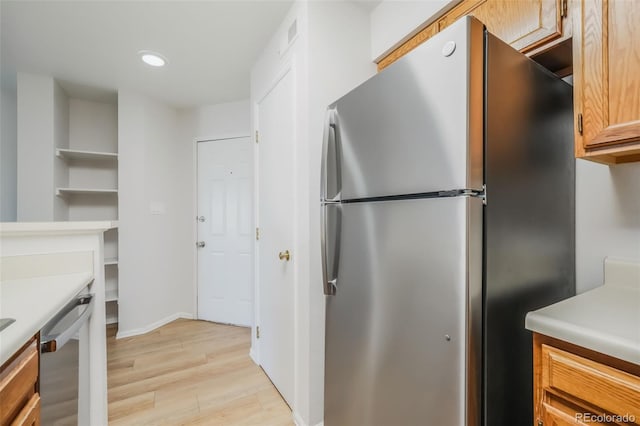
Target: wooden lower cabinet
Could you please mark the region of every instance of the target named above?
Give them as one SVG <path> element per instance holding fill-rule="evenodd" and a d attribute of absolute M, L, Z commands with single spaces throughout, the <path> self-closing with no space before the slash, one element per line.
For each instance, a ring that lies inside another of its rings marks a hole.
<path fill-rule="evenodd" d="M 10 426 L 40 426 L 40 397 L 38 393 L 35 393 L 13 421 Z"/>
<path fill-rule="evenodd" d="M 40 426 L 40 398 L 38 392 L 39 358 L 38 340 L 35 336 L 19 351 L 0 367 L 0 426 Z"/>
<path fill-rule="evenodd" d="M 598 425 L 640 425 L 640 366 L 538 334 L 534 334 L 534 417 L 533 426 Z"/>

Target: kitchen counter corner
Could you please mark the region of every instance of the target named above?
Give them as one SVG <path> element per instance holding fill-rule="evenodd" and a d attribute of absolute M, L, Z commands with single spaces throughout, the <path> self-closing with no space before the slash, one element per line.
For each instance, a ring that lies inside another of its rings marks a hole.
<path fill-rule="evenodd" d="M 526 328 L 534 332 L 567 342 L 629 362 L 640 365 L 640 264 L 607 260 L 605 264 L 605 285 L 549 306 L 527 314 L 525 322 Z"/>
<path fill-rule="evenodd" d="M 7 361 L 18 349 L 34 335 L 62 308 L 93 280 L 93 273 L 86 272 L 53 276 L 23 279 L 7 280 L 0 282 L 0 318 L 14 318 L 15 322 L 0 332 L 0 365 Z"/>

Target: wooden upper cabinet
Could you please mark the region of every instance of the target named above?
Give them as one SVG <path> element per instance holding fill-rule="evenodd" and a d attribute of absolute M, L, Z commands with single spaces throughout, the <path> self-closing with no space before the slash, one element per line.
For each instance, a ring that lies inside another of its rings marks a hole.
<path fill-rule="evenodd" d="M 379 62 L 378 69 L 382 69 L 389 65 L 432 36 L 441 31 L 463 16 L 472 15 L 484 23 L 489 31 L 515 48 L 525 53 L 543 50 L 558 42 L 571 36 L 571 20 L 566 18 L 568 14 L 567 5 L 567 0 L 464 0 L 444 15 L 418 33 Z"/>
<path fill-rule="evenodd" d="M 574 98 L 576 117 L 576 156 L 610 164 L 640 160 L 640 0 L 583 0 L 582 8 L 575 16 L 576 33 L 574 37 Z"/>
<path fill-rule="evenodd" d="M 471 2 L 464 2 L 438 21 L 440 31 L 451 24 L 464 15 L 473 15 L 485 24 L 489 32 L 493 34 L 513 47 L 523 52 L 527 52 L 563 36 L 563 17 L 566 12 L 566 3 L 561 0 L 528 0 L 524 1 L 504 0 L 476 0 Z"/>

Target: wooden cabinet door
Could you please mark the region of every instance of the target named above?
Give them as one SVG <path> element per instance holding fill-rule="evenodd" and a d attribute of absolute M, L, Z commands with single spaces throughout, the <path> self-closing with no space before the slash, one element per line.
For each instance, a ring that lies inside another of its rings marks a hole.
<path fill-rule="evenodd" d="M 11 426 L 40 426 L 41 422 L 40 409 L 41 411 L 41 402 L 39 394 L 35 393 L 29 401 L 18 415 L 11 424 Z"/>
<path fill-rule="evenodd" d="M 574 100 L 577 117 L 576 146 L 576 156 L 581 157 L 591 157 L 597 160 L 610 163 L 640 160 L 640 24 L 640 1 L 632 0 L 584 0 L 581 13 L 577 14 L 574 44 Z"/>
<path fill-rule="evenodd" d="M 438 21 L 440 30 L 450 25 L 462 16 L 469 14 L 474 16 L 484 23 L 489 31 L 516 49 L 526 53 L 563 35 L 562 18 L 565 13 L 566 2 L 559 0 L 529 0 L 525 1 L 503 0 L 468 0 L 463 2 Z"/>
<path fill-rule="evenodd" d="M 542 406 L 542 410 L 543 414 L 542 418 L 544 426 L 586 426 L 584 423 L 576 418 L 575 414 L 572 416 L 559 409 L 549 405 L 543 402 Z"/>

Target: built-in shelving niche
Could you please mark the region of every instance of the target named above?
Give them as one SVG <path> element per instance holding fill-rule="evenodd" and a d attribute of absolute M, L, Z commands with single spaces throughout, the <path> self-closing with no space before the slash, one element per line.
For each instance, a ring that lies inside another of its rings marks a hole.
<path fill-rule="evenodd" d="M 61 221 L 118 220 L 118 128 L 117 93 L 61 81 L 57 81 L 55 87 L 55 96 L 56 144 L 54 164 L 55 190 L 54 218 Z M 108 324 L 118 323 L 118 232 L 116 228 L 105 232 L 105 297 Z"/>

